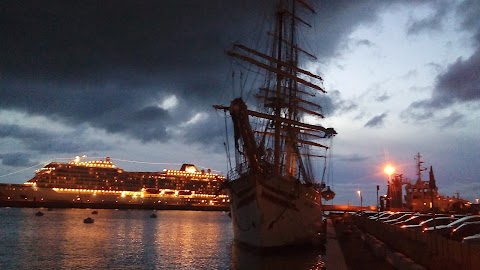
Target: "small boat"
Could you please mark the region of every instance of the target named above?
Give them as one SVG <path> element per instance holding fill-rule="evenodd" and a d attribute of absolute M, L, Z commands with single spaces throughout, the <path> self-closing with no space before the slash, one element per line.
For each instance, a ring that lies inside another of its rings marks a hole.
<path fill-rule="evenodd" d="M 154 213 L 153 213 L 149 216 L 152 218 L 157 218 L 157 215 Z"/>
<path fill-rule="evenodd" d="M 92 210 L 92 214 L 98 214 L 98 211 L 94 210 L 93 212 Z"/>
<path fill-rule="evenodd" d="M 43 212 L 39 211 L 34 214 L 37 216 L 42 216 L 45 214 Z"/>
<path fill-rule="evenodd" d="M 89 217 L 85 219 L 84 218 L 84 223 L 94 223 L 94 219 Z"/>

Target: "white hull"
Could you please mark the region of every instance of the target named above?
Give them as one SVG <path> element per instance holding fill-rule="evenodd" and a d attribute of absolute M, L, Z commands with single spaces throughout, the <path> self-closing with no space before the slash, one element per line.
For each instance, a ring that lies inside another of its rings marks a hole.
<path fill-rule="evenodd" d="M 266 181 L 258 181 L 251 176 L 229 182 L 229 188 L 231 203 L 231 213 L 234 231 L 234 238 L 236 242 L 250 246 L 261 248 L 268 248 L 303 245 L 313 244 L 322 228 L 322 213 L 320 193 L 314 189 L 295 182 L 279 178 L 273 178 Z"/>
<path fill-rule="evenodd" d="M 190 204 L 195 205 L 226 205 L 229 198 L 211 195 L 182 195 L 174 194 L 170 195 L 162 194 L 146 194 L 142 192 L 122 191 L 107 191 L 97 190 L 75 189 L 50 188 L 36 187 L 31 185 L 11 184 L 0 184 L 0 201 L 5 201 L 16 202 L 20 201 L 27 202 L 68 202 L 91 203 L 108 203 L 131 204 L 155 204 L 178 205 Z"/>

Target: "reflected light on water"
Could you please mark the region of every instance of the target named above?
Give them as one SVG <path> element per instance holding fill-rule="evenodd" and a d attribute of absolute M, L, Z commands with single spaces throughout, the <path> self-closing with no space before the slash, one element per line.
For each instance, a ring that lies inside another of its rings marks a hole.
<path fill-rule="evenodd" d="M 34 213 L 39 209 L 13 209 L 0 208 L 0 269 L 229 269 L 230 262 L 228 248 L 232 240 L 230 219 L 224 212 L 174 211 L 156 211 L 158 218 L 154 219 L 150 218 L 151 211 L 131 210 L 122 211 L 108 210 L 99 210 L 93 224 L 85 224 L 82 220 L 91 215 L 91 209 L 68 209 L 49 211 L 44 210 L 45 215 L 37 218 Z"/>
<path fill-rule="evenodd" d="M 283 253 L 263 256 L 252 253 L 234 244 L 231 220 L 225 212 L 179 211 L 156 211 L 157 218 L 150 218 L 152 211 L 132 210 L 99 210 L 93 224 L 86 224 L 82 221 L 91 215 L 91 209 L 56 209 L 47 212 L 45 208 L 40 210 L 46 214 L 40 217 L 34 216 L 38 209 L 0 208 L 0 269 L 178 269 L 182 270 L 201 269 L 290 269 L 311 270 L 320 269 L 323 265 L 321 251 Z"/>

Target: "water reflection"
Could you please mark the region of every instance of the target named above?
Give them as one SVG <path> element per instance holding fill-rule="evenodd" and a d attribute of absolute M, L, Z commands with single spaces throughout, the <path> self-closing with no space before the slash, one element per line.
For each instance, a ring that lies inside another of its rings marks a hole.
<path fill-rule="evenodd" d="M 150 218 L 152 211 L 129 210 L 125 211 L 99 210 L 97 215 L 92 216 L 92 209 L 55 209 L 51 211 L 41 210 L 46 214 L 41 217 L 34 216 L 38 209 L 14 209 L 0 208 L 0 269 L 186 269 L 301 269 L 321 269 L 322 262 L 320 252 L 306 252 L 284 253 L 267 256 L 259 256 L 232 244 L 233 240 L 231 220 L 226 213 L 218 212 L 183 211 L 156 211 L 157 218 Z M 96 220 L 93 224 L 84 224 L 83 220 L 90 216 Z"/>
<path fill-rule="evenodd" d="M 174 211 L 165 211 L 159 218 L 165 221 L 165 226 L 162 226 L 157 237 L 157 253 L 159 257 L 169 256 L 168 259 L 172 268 L 179 269 L 228 269 L 228 253 L 224 252 L 228 247 L 232 240 L 230 219 L 224 213 L 210 212 L 185 212 L 180 215 Z"/>
<path fill-rule="evenodd" d="M 221 213 L 210 213 L 179 211 L 171 211 L 157 212 L 157 219 L 150 218 L 150 213 L 145 211 L 102 211 L 96 218 L 93 226 L 76 222 L 75 224 L 65 221 L 66 226 L 72 228 L 67 234 L 66 239 L 70 239 L 62 249 L 67 252 L 69 260 L 64 262 L 62 269 L 76 269 L 89 265 L 97 269 L 109 269 L 121 267 L 123 269 L 137 269 L 142 268 L 157 269 L 161 268 L 174 269 L 224 269 L 228 261 L 227 254 L 223 257 L 218 255 L 231 240 L 225 232 L 231 229 L 222 220 L 228 221 L 227 217 L 222 219 Z M 75 245 L 71 245 L 73 240 Z"/>
<path fill-rule="evenodd" d="M 231 256 L 232 262 L 231 269 L 240 270 L 284 269 L 287 270 L 293 269 L 300 270 L 319 270 L 324 269 L 325 265 L 322 253 L 320 250 L 305 249 L 291 249 L 273 252 L 270 254 L 261 254 L 234 243 L 232 246 L 232 252 Z"/>

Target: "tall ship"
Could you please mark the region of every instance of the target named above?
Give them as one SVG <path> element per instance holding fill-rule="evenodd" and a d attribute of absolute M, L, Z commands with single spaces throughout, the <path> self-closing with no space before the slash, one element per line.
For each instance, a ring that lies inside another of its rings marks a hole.
<path fill-rule="evenodd" d="M 267 34 L 270 38 L 266 52 L 256 50 L 241 44 L 236 44 L 226 53 L 257 77 L 261 75 L 262 84 L 253 84 L 255 89 L 241 89 L 242 93 L 253 93 L 253 98 L 243 96 L 233 99 L 228 106 L 222 105 L 213 105 L 216 109 L 230 115 L 233 129 L 226 137 L 233 136 L 234 166 L 228 154 L 230 169 L 225 184 L 231 202 L 230 207 L 233 224 L 234 240 L 241 244 L 257 248 L 274 248 L 292 246 L 310 245 L 323 232 L 322 219 L 322 193 L 325 171 L 328 166 L 329 141 L 337 134 L 335 129 L 318 124 L 325 116 L 318 102 L 325 93 L 321 77 L 300 67 L 301 59 L 317 60 L 314 56 L 300 47 L 297 30 L 300 25 L 309 24 L 297 14 L 315 13 L 312 6 L 304 0 L 279 0 L 276 6 L 274 28 Z M 247 106 L 246 101 L 258 101 L 258 104 Z M 247 86 L 246 79 L 241 84 Z M 243 71 L 234 73 L 244 75 Z"/>
<path fill-rule="evenodd" d="M 36 204 L 54 206 L 94 206 L 98 208 L 168 208 L 168 206 L 180 207 L 210 206 L 228 207 L 229 199 L 225 191 L 220 190 L 225 177 L 210 170 L 198 170 L 194 164 L 183 164 L 180 169 L 166 169 L 154 172 L 132 172 L 126 171 L 116 166 L 109 157 L 99 160 L 87 160 L 78 156 L 74 160 L 67 162 L 52 162 L 35 172 L 35 176 L 23 184 L 0 184 L 0 205 L 24 205 L 31 206 Z"/>

